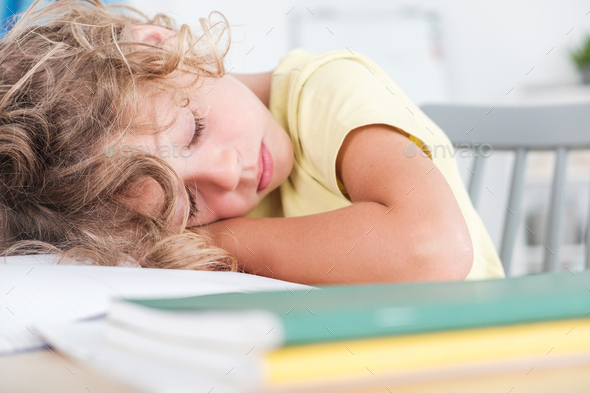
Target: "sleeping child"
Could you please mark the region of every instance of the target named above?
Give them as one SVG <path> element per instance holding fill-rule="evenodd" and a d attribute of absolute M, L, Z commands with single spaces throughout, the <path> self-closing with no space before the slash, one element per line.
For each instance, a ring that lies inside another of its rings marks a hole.
<path fill-rule="evenodd" d="M 223 61 L 230 48 L 231 32 L 226 18 L 218 12 L 199 20 L 204 31 L 199 35 L 160 13 L 151 19 L 132 7 L 104 5 L 99 1 L 66 0 L 45 4 L 36 1 L 0 42 L 0 248 L 4 255 L 58 252 L 62 261 L 82 261 L 113 266 L 131 263 L 142 267 L 237 271 L 311 285 L 352 283 L 503 279 L 503 269 L 490 238 L 465 189 L 453 156 L 433 156 L 431 146 L 453 146 L 443 131 L 425 115 L 377 65 L 359 52 L 337 50 L 315 55 L 298 48 L 281 57 L 272 72 L 245 75 L 226 70 Z M 223 20 L 214 24 L 210 16 L 219 15 Z"/>

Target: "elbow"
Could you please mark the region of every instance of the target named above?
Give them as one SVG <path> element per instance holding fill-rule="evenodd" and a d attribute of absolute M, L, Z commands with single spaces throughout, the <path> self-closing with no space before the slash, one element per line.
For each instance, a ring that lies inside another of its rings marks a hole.
<path fill-rule="evenodd" d="M 448 257 L 447 255 L 448 266 L 450 267 L 449 280 L 458 281 L 464 281 L 470 272 L 474 262 L 474 251 L 472 242 L 468 232 L 467 233 L 467 239 L 460 235 L 452 241 L 453 247 Z"/>
<path fill-rule="evenodd" d="M 429 240 L 420 242 L 413 247 L 416 255 L 415 260 L 419 262 L 422 280 L 435 281 L 464 281 L 471 270 L 474 260 L 474 251 L 472 241 L 466 225 L 462 228 L 439 228 L 435 231 L 430 232 Z"/>

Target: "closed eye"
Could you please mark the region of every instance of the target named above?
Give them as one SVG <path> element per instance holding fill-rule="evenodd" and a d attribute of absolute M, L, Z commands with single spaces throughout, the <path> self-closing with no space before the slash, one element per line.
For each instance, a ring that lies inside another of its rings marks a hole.
<path fill-rule="evenodd" d="M 200 212 L 199 211 L 196 204 L 195 196 L 191 189 L 187 186 L 185 186 L 186 189 L 189 196 L 190 209 L 188 210 L 190 211 L 189 215 L 189 219 L 196 217 L 196 213 Z"/>
<path fill-rule="evenodd" d="M 194 121 L 195 126 L 193 135 L 191 140 L 189 144 L 191 147 L 195 145 L 201 137 L 205 127 L 204 120 L 204 118 L 200 117 L 197 113 L 193 112 L 193 114 L 195 122 Z"/>

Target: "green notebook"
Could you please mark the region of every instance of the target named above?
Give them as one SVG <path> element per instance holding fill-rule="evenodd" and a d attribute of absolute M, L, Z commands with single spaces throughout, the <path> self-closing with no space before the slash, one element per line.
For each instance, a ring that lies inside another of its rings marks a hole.
<path fill-rule="evenodd" d="M 169 299 L 114 299 L 106 321 L 129 328 L 136 328 L 148 333 L 222 347 L 251 347 L 270 349 L 287 345 L 378 336 L 405 334 L 590 316 L 590 270 L 573 274 L 569 272 L 549 273 L 483 281 L 345 285 L 323 286 L 308 290 L 222 294 Z"/>

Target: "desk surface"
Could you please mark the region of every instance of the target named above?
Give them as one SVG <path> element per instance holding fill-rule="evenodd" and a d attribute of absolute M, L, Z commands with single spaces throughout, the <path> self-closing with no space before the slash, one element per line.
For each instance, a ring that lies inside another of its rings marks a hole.
<path fill-rule="evenodd" d="M 67 393 L 89 392 L 94 393 L 140 393 L 135 390 L 114 381 L 54 351 L 43 350 L 8 356 L 0 356 L 0 391 L 15 393 L 52 393 L 56 392 Z M 496 393 L 506 393 L 512 389 L 511 393 L 521 393 L 525 392 L 544 393 L 564 392 L 571 393 L 586 393 L 590 391 L 590 364 L 586 365 L 563 368 L 536 370 L 534 369 L 527 374 L 520 372 L 475 376 L 467 378 L 422 382 L 396 386 L 392 385 L 388 387 L 397 393 L 457 393 L 461 392 Z M 388 391 L 382 387 L 348 393 L 383 393 Z"/>

